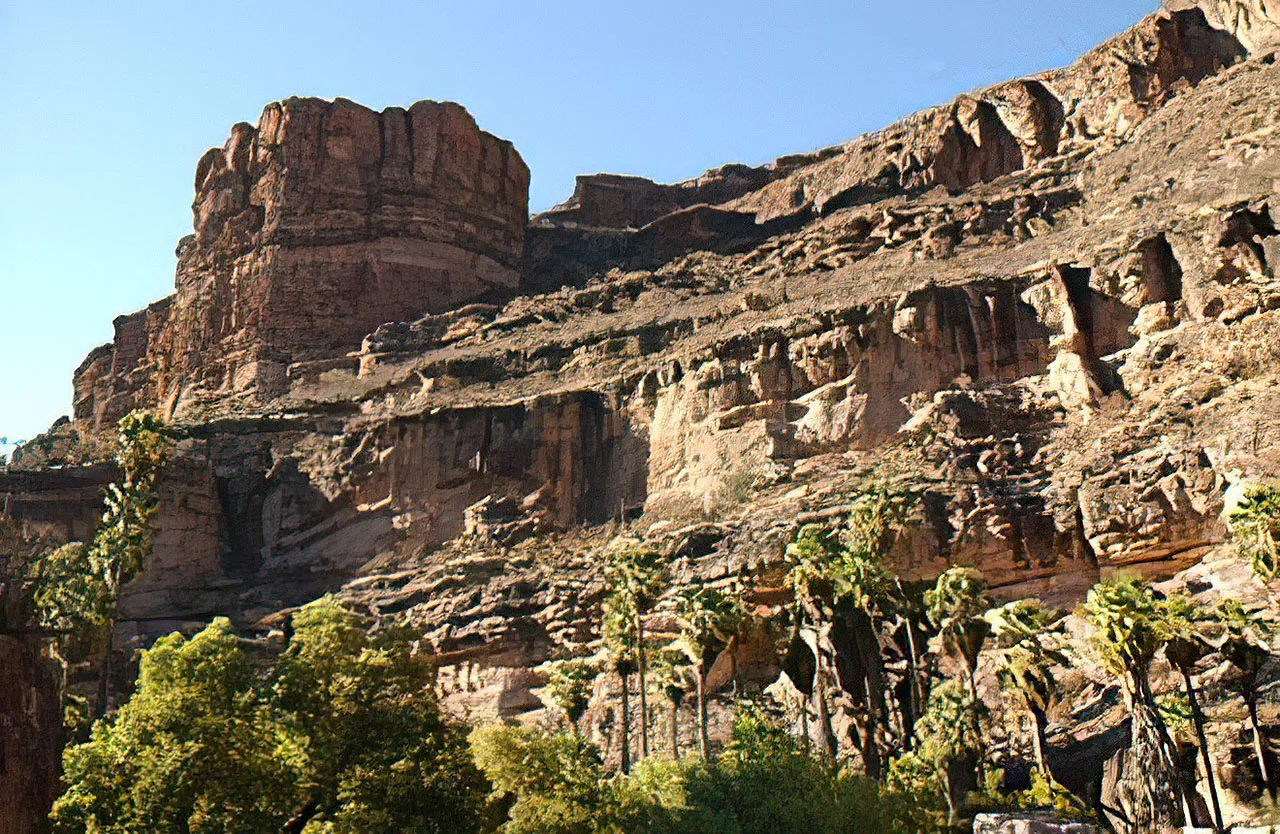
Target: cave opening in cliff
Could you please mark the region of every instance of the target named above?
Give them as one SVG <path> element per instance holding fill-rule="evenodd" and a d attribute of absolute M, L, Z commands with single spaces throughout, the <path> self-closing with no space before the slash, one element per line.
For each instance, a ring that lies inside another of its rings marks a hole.
<path fill-rule="evenodd" d="M 1265 240 L 1280 233 L 1266 202 L 1257 205 L 1241 208 L 1232 212 L 1223 219 L 1222 228 L 1216 244 L 1223 250 L 1222 265 L 1214 277 L 1221 282 L 1229 282 L 1249 274 L 1265 275 L 1269 267 Z"/>
<path fill-rule="evenodd" d="M 222 568 L 228 575 L 244 575 L 253 573 L 261 566 L 264 541 L 263 526 L 266 480 L 261 475 L 216 477 L 216 491 L 221 511 L 219 515 L 219 554 Z"/>
<path fill-rule="evenodd" d="M 1139 248 L 1142 258 L 1141 270 L 1143 297 L 1143 303 L 1175 303 L 1183 299 L 1183 271 L 1165 234 L 1161 233 L 1142 242 Z"/>

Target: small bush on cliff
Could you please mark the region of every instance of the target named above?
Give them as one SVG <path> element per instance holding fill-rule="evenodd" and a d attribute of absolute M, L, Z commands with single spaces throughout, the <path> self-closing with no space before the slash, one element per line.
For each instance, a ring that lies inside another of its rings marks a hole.
<path fill-rule="evenodd" d="M 357 617 L 326 598 L 303 608 L 294 618 L 294 634 L 284 653 L 264 670 L 252 663 L 223 619 L 189 639 L 176 634 L 161 640 L 143 656 L 138 690 L 111 721 L 98 722 L 88 743 L 69 748 L 64 757 L 66 790 L 51 814 L 56 832 L 183 834 L 190 832 L 305 832 L 309 834 L 478 831 L 485 783 L 471 761 L 462 728 L 442 716 L 426 685 L 429 669 L 401 636 L 389 632 L 372 638 Z"/>
<path fill-rule="evenodd" d="M 1228 514 L 1228 522 L 1241 555 L 1249 561 L 1255 573 L 1265 582 L 1273 581 L 1280 572 L 1280 486 L 1273 484 L 1257 484 L 1248 487 Z"/>

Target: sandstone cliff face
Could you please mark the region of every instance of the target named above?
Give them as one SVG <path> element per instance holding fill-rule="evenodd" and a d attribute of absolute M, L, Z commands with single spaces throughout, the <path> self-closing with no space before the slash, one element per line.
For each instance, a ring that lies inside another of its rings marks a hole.
<path fill-rule="evenodd" d="M 427 101 L 378 113 L 345 100 L 291 99 L 265 107 L 257 126 L 237 124 L 223 148 L 208 151 L 195 170 L 194 233 L 179 244 L 175 296 L 117 321 L 113 345 L 95 351 L 76 375 L 76 417 L 102 427 L 140 403 L 160 403 L 179 412 L 199 396 L 274 395 L 287 387 L 290 364 L 305 360 L 339 357 L 380 324 L 445 310 L 482 296 L 507 293 L 517 288 L 527 214 L 528 169 L 510 144 L 481 131 L 461 106 Z"/>
<path fill-rule="evenodd" d="M 603 584 L 597 553 L 620 530 L 647 536 L 670 555 L 678 582 L 746 582 L 762 615 L 783 605 L 784 544 L 803 520 L 839 520 L 870 479 L 889 479 L 920 498 L 894 557 L 906 576 L 929 578 L 950 564 L 980 565 L 1002 596 L 1035 595 L 1067 607 L 1103 573 L 1125 565 L 1165 578 L 1220 545 L 1222 493 L 1232 481 L 1280 471 L 1278 379 L 1280 72 L 1269 53 L 1280 19 L 1264 1 L 1205 2 L 1151 17 L 1070 67 L 974 93 L 833 150 L 756 169 L 731 166 L 671 187 L 633 178 L 583 177 L 571 201 L 524 226 L 526 171 L 510 146 L 479 132 L 456 106 L 424 104 L 377 114 L 346 102 L 283 101 L 199 163 L 195 235 L 181 244 L 177 294 L 117 323 L 116 343 L 91 354 L 76 376 L 77 424 L 87 433 L 136 404 L 162 408 L 182 437 L 164 484 L 153 564 L 126 592 L 123 635 L 144 644 L 156 634 L 228 613 L 247 626 L 329 590 L 420 628 L 443 660 L 452 704 L 511 715 L 539 708 L 537 664 L 556 653 L 589 647 Z M 763 684 L 778 674 L 777 636 L 762 629 L 737 658 Z M 50 531 L 80 538 L 73 492 L 57 492 Z M 34 484 L 4 486 L 33 502 Z"/>

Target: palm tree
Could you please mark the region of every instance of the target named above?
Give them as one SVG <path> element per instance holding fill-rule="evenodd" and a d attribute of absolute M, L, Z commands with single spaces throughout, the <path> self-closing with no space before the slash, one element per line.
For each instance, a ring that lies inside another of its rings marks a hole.
<path fill-rule="evenodd" d="M 902 723 L 902 742 L 904 750 L 911 750 L 914 746 L 915 727 L 923 712 L 928 693 L 928 684 L 933 673 L 929 667 L 928 645 L 930 625 L 924 600 L 927 589 L 922 582 L 905 582 L 898 576 L 893 581 L 892 606 L 893 610 L 892 627 L 893 640 L 905 663 L 905 680 L 900 681 L 897 696 Z"/>
<path fill-rule="evenodd" d="M 990 607 L 986 592 L 987 584 L 979 570 L 957 566 L 949 569 L 939 576 L 933 589 L 926 593 L 925 600 L 930 621 L 938 631 L 944 651 L 961 664 L 963 675 L 973 704 L 980 703 L 976 682 L 977 660 L 991 628 L 984 616 Z M 982 737 L 977 713 L 973 712 L 974 731 L 978 738 Z M 980 775 L 983 769 L 982 758 L 979 754 L 977 767 Z"/>
<path fill-rule="evenodd" d="M 1168 731 L 1159 713 L 1150 683 L 1150 666 L 1162 643 L 1159 622 L 1162 616 L 1160 603 L 1147 581 L 1135 576 L 1118 575 L 1092 587 L 1080 611 L 1093 629 L 1092 642 L 1103 665 L 1119 682 L 1131 719 L 1131 744 L 1126 754 L 1133 765 L 1123 783 L 1134 816 L 1129 822 L 1132 831 L 1147 831 L 1174 826 L 1179 799 L 1185 803 L 1175 764 L 1175 755 Z"/>
<path fill-rule="evenodd" d="M 630 703 L 629 699 L 630 677 L 636 670 L 636 643 L 634 627 L 635 621 L 625 599 L 616 592 L 607 596 L 604 603 L 603 638 L 614 672 L 618 675 L 621 687 L 620 706 L 621 753 L 620 768 L 623 773 L 629 773 L 631 764 L 630 743 Z"/>
<path fill-rule="evenodd" d="M 985 617 L 997 642 L 997 676 L 1004 690 L 1016 693 L 1032 718 L 1034 727 L 1033 746 L 1037 767 L 1046 776 L 1050 775 L 1045 756 L 1048 713 L 1058 698 L 1058 685 L 1053 672 L 1054 666 L 1066 666 L 1069 662 L 1063 648 L 1065 640 L 1061 616 L 1037 601 L 1028 599 L 1012 602 L 988 612 Z"/>
<path fill-rule="evenodd" d="M 1178 592 L 1170 595 L 1160 603 L 1158 626 L 1163 641 L 1166 658 L 1181 674 L 1193 721 L 1202 758 L 1214 814 L 1215 827 L 1218 832 L 1225 831 L 1212 760 L 1204 727 L 1205 722 L 1192 679 L 1192 673 L 1195 666 L 1212 648 L 1206 639 L 1205 628 L 1211 622 L 1210 613 L 1197 604 L 1184 592 Z"/>
<path fill-rule="evenodd" d="M 689 659 L 694 676 L 697 707 L 700 756 L 706 759 L 708 752 L 706 673 L 717 655 L 728 645 L 743 619 L 742 604 L 737 597 L 706 586 L 691 586 L 682 590 L 678 597 L 677 616 L 681 633 L 674 646 Z"/>
<path fill-rule="evenodd" d="M 1267 745 L 1262 733 L 1258 713 L 1259 688 L 1258 680 L 1262 667 L 1272 654 L 1271 646 L 1276 630 L 1274 623 L 1264 618 L 1260 612 L 1248 610 L 1236 599 L 1221 601 L 1212 617 L 1222 630 L 1213 642 L 1223 657 L 1240 672 L 1237 685 L 1249 711 L 1254 750 L 1262 780 L 1274 800 L 1277 794 L 1276 784 L 1266 754 Z"/>
<path fill-rule="evenodd" d="M 618 605 L 632 620 L 635 643 L 635 661 L 639 682 L 641 737 L 641 758 L 647 757 L 649 752 L 648 719 L 644 618 L 656 603 L 661 593 L 665 577 L 665 569 L 660 556 L 655 549 L 633 540 L 624 540 L 614 547 L 608 572 L 608 581 Z"/>
<path fill-rule="evenodd" d="M 797 620 L 810 622 L 815 632 L 815 687 L 820 730 L 824 739 L 830 736 L 830 718 L 821 684 L 825 679 L 824 644 L 831 655 L 831 668 L 842 690 L 867 709 L 855 719 L 866 776 L 876 781 L 882 776 L 882 735 L 889 722 L 888 685 L 880 639 L 880 628 L 896 606 L 900 586 L 885 560 L 900 512 L 899 503 L 887 489 L 877 488 L 866 491 L 855 503 L 843 541 L 834 531 L 817 525 L 804 526 L 786 552 L 793 565 L 786 579 L 795 594 Z"/>
<path fill-rule="evenodd" d="M 1227 520 L 1241 555 L 1249 561 L 1255 573 L 1265 582 L 1270 582 L 1280 574 L 1280 486 L 1272 484 L 1256 484 L 1246 488 L 1234 507 L 1227 513 Z"/>
<path fill-rule="evenodd" d="M 897 586 L 882 560 L 878 542 L 855 538 L 832 566 L 831 571 L 839 615 L 849 623 L 852 641 L 862 675 L 868 710 L 862 724 L 862 740 L 860 744 L 866 777 L 879 781 L 882 771 L 879 737 L 888 721 L 887 682 L 877 625 L 886 617 L 886 610 Z"/>
<path fill-rule="evenodd" d="M 830 630 L 832 586 L 828 576 L 830 565 L 838 557 L 842 547 L 838 536 L 826 526 L 810 523 L 801 528 L 787 548 L 786 554 L 791 566 L 784 582 L 793 592 L 794 613 L 791 657 L 799 658 L 811 652 L 813 659 L 812 670 L 802 663 L 796 672 L 812 672 L 807 698 L 813 699 L 818 726 L 819 754 L 826 756 L 834 755 L 834 732 L 826 699 L 824 636 Z M 807 722 L 807 706 L 800 712 Z M 806 638 L 806 630 L 810 633 L 811 640 Z"/>
<path fill-rule="evenodd" d="M 669 711 L 669 721 L 668 728 L 671 750 L 673 759 L 679 760 L 679 711 L 689 687 L 688 668 L 681 663 L 684 659 L 683 653 L 672 650 L 663 650 L 657 657 L 658 663 L 654 670 L 655 682 L 667 700 Z"/>
<path fill-rule="evenodd" d="M 555 661 L 550 665 L 546 693 L 564 714 L 575 734 L 579 732 L 578 724 L 590 701 L 592 686 L 599 672 L 595 664 L 586 659 L 567 659 Z"/>
<path fill-rule="evenodd" d="M 923 764 L 940 778 L 945 787 L 949 825 L 955 825 L 965 794 L 979 786 L 972 780 L 976 769 L 973 765 L 982 755 L 981 735 L 977 730 L 984 708 L 982 704 L 973 700 L 969 689 L 959 681 L 951 679 L 934 688 L 930 693 L 927 706 L 918 725 L 919 745 L 908 757 Z"/>

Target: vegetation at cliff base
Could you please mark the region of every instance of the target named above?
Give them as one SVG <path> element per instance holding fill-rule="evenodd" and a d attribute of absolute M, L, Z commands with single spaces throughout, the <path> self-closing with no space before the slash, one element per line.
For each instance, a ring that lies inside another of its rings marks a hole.
<path fill-rule="evenodd" d="M 263 669 L 222 619 L 189 639 L 176 634 L 162 639 L 143 655 L 137 692 L 110 720 L 97 723 L 89 742 L 67 748 L 64 759 L 67 789 L 52 811 L 55 832 L 182 834 L 201 832 L 304 832 L 308 834 L 478 831 L 486 783 L 471 761 L 465 727 L 442 714 L 428 688 L 429 664 L 403 635 L 392 632 L 371 636 L 364 621 L 326 598 L 301 609 L 293 618 L 293 635 L 280 655 Z"/>
<path fill-rule="evenodd" d="M 64 791 L 51 813 L 54 834 L 216 834 L 390 834 L 397 832 L 500 834 L 906 834 L 959 831 L 980 811 L 1046 811 L 1064 819 L 1116 822 L 1128 834 L 1205 821 L 1226 829 L 1203 703 L 1203 661 L 1213 658 L 1248 709 L 1253 758 L 1262 789 L 1278 790 L 1257 705 L 1277 628 L 1264 614 L 1233 599 L 1207 604 L 1183 591 L 1161 591 L 1144 578 L 1119 572 L 1094 585 L 1072 620 L 1033 599 L 994 605 L 987 579 L 976 569 L 952 565 L 931 582 L 905 582 L 888 556 L 905 520 L 904 497 L 876 488 L 859 497 L 845 523 L 801 525 L 786 550 L 791 598 L 768 625 L 787 651 L 769 692 L 739 693 L 737 654 L 742 641 L 756 639 L 764 622 L 732 576 L 714 584 L 687 585 L 653 544 L 621 538 L 609 550 L 595 658 L 565 657 L 545 664 L 544 700 L 553 709 L 540 724 L 467 724 L 440 705 L 434 662 L 417 632 L 358 615 L 328 596 L 291 612 L 280 631 L 250 641 L 220 618 L 195 635 L 170 634 L 142 654 L 136 691 L 64 754 Z M 87 548 L 53 550 L 38 562 L 39 608 L 56 653 L 69 642 L 110 635 L 120 582 L 136 573 L 149 552 L 154 480 L 165 457 L 159 423 L 128 420 L 122 427 L 122 481 L 113 490 L 103 529 Z M 1051 716 L 1063 727 L 1069 677 L 1087 664 L 1095 683 L 1118 690 L 1128 728 L 1107 799 L 1058 783 L 1052 768 Z M 1276 535 L 1270 494 L 1250 492 L 1231 519 L 1242 552 L 1261 576 Z M 734 713 L 729 737 L 711 738 L 708 703 L 715 699 Z M 1023 781 L 1006 785 L 1011 760 L 1028 765 Z M 680 708 L 689 701 L 695 713 L 682 745 Z M 656 743 L 649 737 L 655 715 L 668 719 Z M 1088 640 L 1069 640 L 1073 628 L 1085 628 Z"/>
<path fill-rule="evenodd" d="M 809 751 L 786 728 L 749 704 L 738 711 L 730 739 L 722 753 L 708 760 L 651 758 L 637 764 L 629 775 L 605 779 L 596 750 L 580 738 L 531 728 L 496 725 L 476 731 L 472 737 L 477 762 L 495 787 L 490 802 L 510 809 L 509 819 L 498 828 L 499 834 L 844 834 L 912 834 L 934 828 L 930 808 L 912 796 L 883 787 Z"/>

